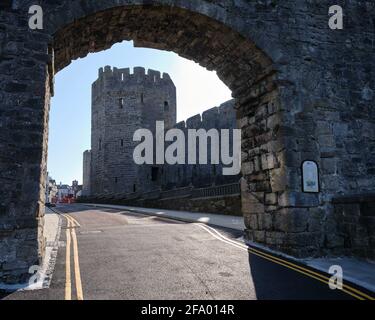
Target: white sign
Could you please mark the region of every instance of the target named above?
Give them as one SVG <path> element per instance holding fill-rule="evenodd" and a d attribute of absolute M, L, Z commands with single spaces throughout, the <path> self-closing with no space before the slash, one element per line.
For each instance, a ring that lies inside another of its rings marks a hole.
<path fill-rule="evenodd" d="M 319 184 L 318 167 L 315 161 L 304 161 L 302 165 L 302 174 L 303 192 L 316 193 L 320 192 L 319 191 Z"/>

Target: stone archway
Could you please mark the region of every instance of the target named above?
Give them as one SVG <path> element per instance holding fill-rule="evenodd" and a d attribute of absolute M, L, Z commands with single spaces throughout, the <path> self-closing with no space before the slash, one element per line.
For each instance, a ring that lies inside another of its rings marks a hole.
<path fill-rule="evenodd" d="M 0 158 L 2 192 L 0 196 L 0 279 L 7 282 L 22 281 L 27 277 L 29 266 L 40 262 L 44 250 L 43 225 L 43 194 L 47 149 L 49 100 L 53 90 L 53 76 L 73 60 L 107 48 L 119 41 L 134 40 L 135 45 L 173 51 L 200 64 L 210 70 L 215 70 L 223 82 L 231 89 L 236 102 L 238 123 L 243 132 L 242 172 L 244 177 L 242 185 L 242 204 L 248 238 L 298 256 L 320 253 L 325 248 L 340 248 L 342 244 L 336 235 L 329 202 L 330 198 L 337 190 L 335 183 L 339 182 L 341 192 L 349 190 L 349 184 L 354 178 L 342 174 L 334 182 L 329 176 L 330 168 L 321 168 L 322 182 L 327 192 L 323 195 L 301 193 L 301 161 L 308 158 L 327 164 L 337 163 L 337 159 L 331 148 L 335 141 L 332 131 L 326 130 L 324 137 L 319 137 L 318 126 L 341 122 L 336 113 L 329 113 L 324 108 L 335 89 L 340 88 L 340 80 L 329 77 L 317 85 L 323 75 L 332 71 L 328 63 L 321 66 L 313 63 L 320 59 L 338 58 L 325 49 L 317 49 L 316 43 L 334 47 L 325 40 L 314 40 L 314 30 L 325 30 L 320 17 L 326 14 L 324 6 L 310 4 L 309 9 L 317 15 L 306 14 L 306 9 L 291 1 L 282 6 L 270 1 L 251 3 L 246 2 L 166 0 L 46 1 L 44 5 L 45 25 L 44 30 L 29 30 L 27 22 L 28 5 L 33 5 L 31 0 L 6 5 L 0 13 L 0 30 L 4 31 L 0 38 L 0 67 L 1 73 L 0 90 L 0 140 L 2 151 Z M 357 60 L 364 63 L 369 59 L 362 55 Z M 325 229 L 332 236 L 324 236 Z M 371 188 L 370 182 L 364 189 Z M 337 102 L 337 109 L 343 105 Z M 307 47 L 306 41 L 313 43 Z"/>

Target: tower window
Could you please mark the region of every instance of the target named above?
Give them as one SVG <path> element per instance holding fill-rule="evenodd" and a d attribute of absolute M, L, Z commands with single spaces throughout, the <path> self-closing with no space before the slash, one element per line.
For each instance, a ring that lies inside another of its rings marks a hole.
<path fill-rule="evenodd" d="M 119 101 L 119 105 L 120 109 L 123 109 L 124 105 L 124 98 L 120 98 Z"/>
<path fill-rule="evenodd" d="M 168 101 L 164 101 L 164 109 L 165 111 L 169 111 L 169 105 Z"/>

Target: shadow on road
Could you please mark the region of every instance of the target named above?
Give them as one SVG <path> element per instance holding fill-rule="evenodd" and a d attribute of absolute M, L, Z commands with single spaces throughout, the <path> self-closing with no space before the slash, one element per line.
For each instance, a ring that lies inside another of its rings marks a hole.
<path fill-rule="evenodd" d="M 6 292 L 0 291 L 0 300 L 3 300 L 4 299 L 11 294 L 10 292 Z"/>
<path fill-rule="evenodd" d="M 258 300 L 284 300 L 286 299 L 291 300 L 353 300 L 353 297 L 339 290 L 331 290 L 328 285 L 293 270 L 260 257 L 249 252 L 249 261 L 250 271 Z"/>

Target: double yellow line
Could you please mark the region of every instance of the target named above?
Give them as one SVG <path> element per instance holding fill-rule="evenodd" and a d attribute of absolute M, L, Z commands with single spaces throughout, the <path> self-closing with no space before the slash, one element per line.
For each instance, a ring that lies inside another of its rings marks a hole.
<path fill-rule="evenodd" d="M 228 238 L 223 235 L 215 229 L 203 224 L 196 224 L 207 231 L 212 235 L 219 240 L 255 255 L 272 262 L 278 264 L 321 282 L 328 286 L 330 278 L 322 274 L 301 266 L 285 259 L 280 258 L 270 254 L 264 252 L 253 247 L 247 246 L 243 244 Z M 360 300 L 375 300 L 375 298 L 365 293 L 346 284 L 343 284 L 343 288 L 340 290 Z"/>
<path fill-rule="evenodd" d="M 65 294 L 65 300 L 72 300 L 72 292 L 71 269 L 71 245 L 73 249 L 74 268 L 75 280 L 77 300 L 83 300 L 83 294 L 81 277 L 79 260 L 78 243 L 75 228 L 80 227 L 80 224 L 71 216 L 67 214 L 62 215 L 67 219 L 66 238 L 66 271 Z"/>
<path fill-rule="evenodd" d="M 326 284 L 328 286 L 330 278 L 322 274 L 313 271 L 291 262 L 266 253 L 258 250 L 252 247 L 248 247 L 248 252 L 249 252 L 262 258 L 283 266 L 312 278 Z M 343 284 L 343 288 L 340 290 L 360 300 L 375 300 L 375 298 L 370 296 L 365 293 L 350 286 L 344 283 Z"/>

